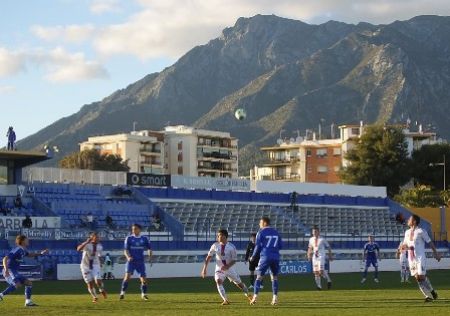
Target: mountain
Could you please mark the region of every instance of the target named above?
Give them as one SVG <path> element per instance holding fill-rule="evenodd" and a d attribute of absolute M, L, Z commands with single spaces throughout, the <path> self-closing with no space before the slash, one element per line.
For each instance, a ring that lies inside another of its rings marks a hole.
<path fill-rule="evenodd" d="M 79 112 L 59 120 L 20 142 L 19 147 L 28 149 L 38 148 L 47 143 L 59 146 L 62 155 L 78 149 L 78 144 L 89 136 L 129 131 L 133 121 L 137 122 L 140 129 L 161 129 L 167 124 L 185 124 L 210 129 L 228 131 L 240 139 L 240 173 L 245 174 L 254 163 L 263 159 L 258 150 L 260 146 L 273 144 L 282 132 L 285 137 L 293 137 L 292 132 L 316 128 L 321 120 L 324 125 L 358 122 L 404 122 L 408 119 L 436 129 L 445 137 L 450 134 L 450 88 L 450 17 L 434 16 L 419 16 L 406 21 L 396 21 L 387 25 L 376 25 L 361 23 L 355 25 L 332 21 L 317 25 L 310 25 L 299 21 L 272 16 L 259 15 L 249 18 L 240 18 L 233 27 L 224 29 L 221 36 L 204 45 L 193 48 L 173 65 L 158 73 L 151 74 L 98 102 L 83 106 Z M 233 113 L 239 107 L 247 109 L 247 119 L 243 121 L 234 120 Z"/>

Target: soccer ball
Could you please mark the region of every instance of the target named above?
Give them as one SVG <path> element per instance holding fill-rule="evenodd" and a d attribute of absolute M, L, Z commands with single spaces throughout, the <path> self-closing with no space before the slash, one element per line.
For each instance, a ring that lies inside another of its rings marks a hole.
<path fill-rule="evenodd" d="M 241 108 L 238 108 L 235 112 L 234 114 L 236 119 L 239 120 L 243 120 L 245 119 L 247 114 L 246 113 L 245 109 Z"/>

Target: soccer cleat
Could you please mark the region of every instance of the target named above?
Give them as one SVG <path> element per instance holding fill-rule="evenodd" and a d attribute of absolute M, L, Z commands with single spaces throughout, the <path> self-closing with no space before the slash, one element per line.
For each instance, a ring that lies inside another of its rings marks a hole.
<path fill-rule="evenodd" d="M 374 281 L 375 283 L 379 283 L 380 282 L 379 279 L 375 278 Z"/>
<path fill-rule="evenodd" d="M 278 305 L 278 301 L 277 297 L 273 297 L 271 304 L 273 306 Z"/>
<path fill-rule="evenodd" d="M 250 302 L 252 300 L 252 296 L 248 293 L 244 293 L 244 295 Z"/>
<path fill-rule="evenodd" d="M 433 302 L 433 299 L 429 297 L 426 297 L 424 301 L 426 303 Z"/>
<path fill-rule="evenodd" d="M 146 295 L 143 295 L 142 298 L 144 301 L 148 301 L 149 299 L 150 298 Z"/>
<path fill-rule="evenodd" d="M 96 297 L 95 296 L 92 300 L 92 303 L 97 303 L 98 302 L 98 298 Z"/>
<path fill-rule="evenodd" d="M 365 283 L 366 282 L 366 278 L 364 278 L 361 280 L 361 284 Z"/>
<path fill-rule="evenodd" d="M 32 301 L 28 301 L 30 302 L 26 302 L 25 305 L 27 307 L 34 307 L 39 306 Z"/>
<path fill-rule="evenodd" d="M 104 299 L 107 299 L 107 292 L 104 290 L 101 291 L 103 292 L 100 292 Z"/>
<path fill-rule="evenodd" d="M 322 291 L 322 288 L 321 287 L 317 287 L 315 288 L 319 291 Z"/>
<path fill-rule="evenodd" d="M 124 294 L 120 294 L 119 299 L 120 300 L 124 300 L 125 297 Z"/>
<path fill-rule="evenodd" d="M 436 291 L 433 290 L 431 293 L 434 300 L 438 299 L 438 295 Z"/>
<path fill-rule="evenodd" d="M 230 302 L 228 300 L 224 300 L 221 304 L 222 305 L 230 305 Z"/>
<path fill-rule="evenodd" d="M 255 297 L 254 295 L 250 302 L 250 305 L 256 305 L 257 299 L 256 295 Z"/>

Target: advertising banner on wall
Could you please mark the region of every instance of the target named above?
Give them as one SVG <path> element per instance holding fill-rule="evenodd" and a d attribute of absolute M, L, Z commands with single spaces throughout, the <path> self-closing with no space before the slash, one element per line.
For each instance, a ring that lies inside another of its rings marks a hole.
<path fill-rule="evenodd" d="M 299 274 L 312 273 L 312 267 L 311 262 L 307 261 L 284 261 L 280 262 L 280 274 Z"/>
<path fill-rule="evenodd" d="M 43 275 L 42 266 L 40 265 L 21 265 L 19 269 L 19 273 L 26 278 L 32 280 L 41 280 L 43 279 Z M 0 275 L 0 279 L 4 279 L 4 278 L 1 273 Z"/>
<path fill-rule="evenodd" d="M 224 178 L 202 177 L 192 177 L 184 176 L 172 175 L 171 183 L 172 187 L 191 189 L 200 189 L 209 190 L 213 189 L 225 191 L 250 191 L 250 181 L 245 179 Z"/>
<path fill-rule="evenodd" d="M 171 176 L 169 175 L 146 174 L 141 173 L 127 173 L 127 185 L 136 186 L 142 186 L 165 187 L 170 187 L 171 185 Z"/>
<path fill-rule="evenodd" d="M 60 217 L 31 217 L 32 223 L 32 227 L 40 229 L 55 228 L 61 228 L 61 221 Z M 22 227 L 22 222 L 25 217 L 5 216 L 0 216 L 0 229 L 11 230 L 20 230 Z"/>

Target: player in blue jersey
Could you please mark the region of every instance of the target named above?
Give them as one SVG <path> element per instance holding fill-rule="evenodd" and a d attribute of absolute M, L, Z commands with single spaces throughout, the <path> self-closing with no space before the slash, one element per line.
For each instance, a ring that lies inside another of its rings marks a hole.
<path fill-rule="evenodd" d="M 29 244 L 29 241 L 27 237 L 23 235 L 18 235 L 15 240 L 16 244 L 15 248 L 11 250 L 9 254 L 3 258 L 3 275 L 6 281 L 9 285 L 4 291 L 0 293 L 0 301 L 2 301 L 4 296 L 14 291 L 18 288 L 23 285 L 25 286 L 25 306 L 29 307 L 38 306 L 31 300 L 32 290 L 32 282 L 23 276 L 19 272 L 19 268 L 25 257 L 37 257 L 48 253 L 47 249 L 37 253 L 33 253 L 26 251 Z"/>
<path fill-rule="evenodd" d="M 141 285 L 141 293 L 142 299 L 146 301 L 148 300 L 147 291 L 146 271 L 145 262 L 145 257 L 144 252 L 147 251 L 150 263 L 151 262 L 152 252 L 148 237 L 141 235 L 142 227 L 138 224 L 132 224 L 132 234 L 125 239 L 124 248 L 124 253 L 127 260 L 125 276 L 122 283 L 120 295 L 120 299 L 123 300 L 128 286 L 128 282 L 135 271 L 139 274 Z"/>
<path fill-rule="evenodd" d="M 276 306 L 278 303 L 278 280 L 280 256 L 280 251 L 282 248 L 282 238 L 276 229 L 270 226 L 270 218 L 263 216 L 260 221 L 260 230 L 257 235 L 255 244 L 255 248 L 252 256 L 249 261 L 252 261 L 259 256 L 259 263 L 256 269 L 257 273 L 257 277 L 254 286 L 254 295 L 250 303 L 252 305 L 256 304 L 263 278 L 267 271 L 270 269 L 272 284 L 272 288 L 273 298 L 271 304 Z"/>
<path fill-rule="evenodd" d="M 362 284 L 366 281 L 368 270 L 371 265 L 374 267 L 375 271 L 374 278 L 374 282 L 378 283 L 379 282 L 378 275 L 378 263 L 380 256 L 380 249 L 378 244 L 374 241 L 374 237 L 370 234 L 368 237 L 368 243 L 365 244 L 364 249 L 363 256 L 365 263 L 365 269 L 363 273 L 363 277 L 361 281 Z"/>

